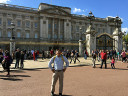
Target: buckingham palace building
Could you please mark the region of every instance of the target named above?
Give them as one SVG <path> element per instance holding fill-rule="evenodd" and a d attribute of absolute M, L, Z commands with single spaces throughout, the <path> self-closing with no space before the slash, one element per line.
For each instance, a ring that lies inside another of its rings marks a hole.
<path fill-rule="evenodd" d="M 100 18 L 96 17 L 90 12 L 89 14 L 93 16 L 88 16 L 73 14 L 71 14 L 71 8 L 47 4 L 45 3 L 40 3 L 39 7 L 37 9 L 35 8 L 26 7 L 22 6 L 6 4 L 0 3 L 0 48 L 7 49 L 9 49 L 10 39 L 12 34 L 12 30 L 15 38 L 15 44 L 16 48 L 24 49 L 28 50 L 33 49 L 40 50 L 45 49 L 43 50 L 58 49 L 67 49 L 71 50 L 72 49 L 77 49 L 77 51 L 81 45 L 83 49 L 85 48 L 90 52 L 95 49 L 109 49 L 107 50 L 113 49 L 118 51 L 122 50 L 123 45 L 122 44 L 122 37 L 121 26 L 122 22 L 120 18 L 118 16 L 116 17 L 112 17 Z M 15 25 L 13 29 L 12 26 L 11 21 Z"/>

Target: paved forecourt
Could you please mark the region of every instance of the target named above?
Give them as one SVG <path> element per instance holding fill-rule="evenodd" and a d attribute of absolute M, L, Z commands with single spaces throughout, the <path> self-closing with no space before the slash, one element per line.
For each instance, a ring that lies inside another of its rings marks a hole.
<path fill-rule="evenodd" d="M 64 96 L 127 96 L 128 92 L 127 89 L 128 91 L 127 83 L 128 85 L 128 80 L 127 73 L 128 75 L 127 63 L 121 63 L 120 61 L 116 62 L 115 67 L 116 65 L 116 69 L 111 69 L 110 62 L 108 65 L 108 69 L 100 69 L 100 62 L 97 62 L 96 68 L 92 68 L 92 66 L 85 66 L 87 65 L 91 65 L 92 63 L 91 58 L 87 59 L 89 60 L 85 60 L 82 58 L 80 58 L 81 63 L 74 64 L 72 63 L 65 73 L 64 78 L 64 93 L 63 91 Z M 4 72 L 2 72 L 2 68 L 0 68 L 1 71 L 0 72 L 0 96 L 50 96 L 50 89 L 51 85 L 52 73 L 48 68 L 48 64 L 49 60 L 50 59 L 42 60 L 41 59 L 37 61 L 29 60 L 25 60 L 25 69 L 23 70 L 17 69 L 13 69 L 14 65 L 15 64 L 12 64 L 11 75 L 10 77 L 5 77 L 6 73 Z M 58 94 L 58 83 L 57 81 L 56 92 L 54 93 Z M 72 66 L 77 66 L 75 67 Z"/>

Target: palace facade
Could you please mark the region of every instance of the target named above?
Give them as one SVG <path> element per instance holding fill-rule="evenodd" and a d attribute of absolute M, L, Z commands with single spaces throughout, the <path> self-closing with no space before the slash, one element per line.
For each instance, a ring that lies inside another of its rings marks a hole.
<path fill-rule="evenodd" d="M 43 50 L 42 49 L 46 50 L 55 49 L 61 48 L 59 49 L 79 49 L 79 42 L 77 42 L 81 39 L 82 40 L 83 48 L 88 48 L 92 49 L 90 51 L 95 48 L 95 49 L 115 49 L 118 51 L 122 50 L 121 40 L 122 40 L 119 33 L 121 30 L 121 24 L 122 24 L 121 20 L 116 21 L 116 16 L 115 18 L 111 17 L 101 18 L 95 17 L 95 18 L 92 22 L 93 31 L 95 31 L 94 35 L 90 28 L 90 33 L 89 31 L 90 25 L 90 21 L 88 17 L 88 16 L 79 15 L 73 14 L 71 14 L 71 8 L 67 7 L 58 6 L 42 3 L 40 4 L 38 9 L 20 6 L 0 3 L 0 47 L 4 49 L 9 49 L 9 47 L 12 29 L 11 26 L 11 22 L 14 22 L 15 26 L 14 31 L 15 40 L 16 48 L 24 49 L 28 50 L 33 49 Z M 115 26 L 118 23 L 118 27 Z M 93 48 L 89 46 L 93 46 L 94 48 Z M 116 44 L 116 43 L 120 43 L 121 44 Z M 91 38 L 94 37 L 96 38 Z"/>

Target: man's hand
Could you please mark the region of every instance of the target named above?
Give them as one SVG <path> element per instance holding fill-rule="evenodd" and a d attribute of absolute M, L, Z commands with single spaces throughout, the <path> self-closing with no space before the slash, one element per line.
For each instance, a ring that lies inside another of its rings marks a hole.
<path fill-rule="evenodd" d="M 55 69 L 50 70 L 54 73 L 55 73 Z"/>
<path fill-rule="evenodd" d="M 66 69 L 67 68 L 63 69 L 63 72 L 67 71 L 66 70 Z"/>

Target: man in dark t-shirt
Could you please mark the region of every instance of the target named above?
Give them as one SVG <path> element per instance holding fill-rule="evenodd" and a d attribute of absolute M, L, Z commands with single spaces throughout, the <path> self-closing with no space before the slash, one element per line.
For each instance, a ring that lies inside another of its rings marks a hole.
<path fill-rule="evenodd" d="M 15 68 L 19 68 L 19 64 L 20 56 L 21 55 L 20 52 L 19 47 L 16 52 L 16 56 L 15 54 L 16 57 L 16 61 Z"/>

